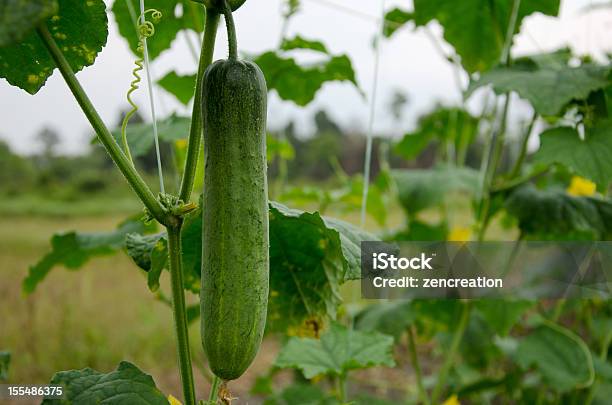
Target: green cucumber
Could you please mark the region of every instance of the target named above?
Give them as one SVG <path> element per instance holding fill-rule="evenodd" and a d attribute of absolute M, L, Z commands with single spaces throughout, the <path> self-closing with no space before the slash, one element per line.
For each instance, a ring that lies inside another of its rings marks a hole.
<path fill-rule="evenodd" d="M 205 157 L 205 169 L 203 211 L 203 248 L 201 302 L 202 342 L 212 371 L 221 379 L 230 380 L 240 377 L 252 362 L 259 348 L 265 327 L 269 284 L 269 253 L 267 184 L 266 173 L 266 114 L 267 92 L 265 80 L 261 71 L 256 64 L 231 58 L 229 60 L 217 61 L 208 68 L 205 74 L 203 89 L 203 105 Z"/>

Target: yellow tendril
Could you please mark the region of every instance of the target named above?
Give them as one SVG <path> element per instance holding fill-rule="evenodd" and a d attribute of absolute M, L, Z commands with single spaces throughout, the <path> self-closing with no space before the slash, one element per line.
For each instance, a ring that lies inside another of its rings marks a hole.
<path fill-rule="evenodd" d="M 138 111 L 138 107 L 131 98 L 132 93 L 139 89 L 139 85 L 141 81 L 141 77 L 138 73 L 143 70 L 144 56 L 134 61 L 136 67 L 132 70 L 132 74 L 135 79 L 130 83 L 130 87 L 126 94 L 126 99 L 132 108 L 124 117 L 121 128 L 121 137 L 124 151 L 132 164 L 133 162 L 127 139 L 127 125 L 132 116 Z M 140 54 L 144 55 L 144 40 L 154 35 L 155 31 L 154 23 L 158 23 L 162 16 L 161 12 L 155 9 L 149 9 L 140 15 L 137 29 L 139 40 L 137 50 Z M 153 22 L 146 20 L 146 15 L 150 12 Z"/>

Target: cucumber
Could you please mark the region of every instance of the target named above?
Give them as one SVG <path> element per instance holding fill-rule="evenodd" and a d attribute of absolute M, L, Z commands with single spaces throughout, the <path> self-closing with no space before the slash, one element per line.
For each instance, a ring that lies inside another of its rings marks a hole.
<path fill-rule="evenodd" d="M 203 247 L 201 300 L 202 342 L 212 371 L 224 381 L 239 378 L 252 362 L 259 348 L 265 327 L 269 284 L 269 254 L 266 144 L 266 118 L 267 88 L 262 72 L 256 64 L 231 58 L 213 63 L 205 73 L 203 88 L 203 105 L 205 157 L 205 168 L 203 210 Z"/>

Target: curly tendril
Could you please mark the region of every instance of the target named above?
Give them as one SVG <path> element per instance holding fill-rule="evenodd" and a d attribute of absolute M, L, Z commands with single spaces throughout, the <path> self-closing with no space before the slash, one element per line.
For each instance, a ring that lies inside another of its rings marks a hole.
<path fill-rule="evenodd" d="M 134 79 L 130 84 L 130 87 L 126 94 L 126 99 L 132 108 L 124 117 L 121 128 L 121 137 L 124 151 L 133 166 L 133 161 L 127 139 L 127 125 L 132 116 L 138 111 L 138 107 L 134 102 L 131 97 L 134 92 L 139 89 L 139 85 L 141 81 L 140 71 L 144 70 L 144 55 L 134 62 L 136 67 L 131 71 Z M 154 23 L 158 23 L 162 17 L 162 13 L 155 9 L 149 9 L 140 15 L 137 30 L 139 39 L 137 51 L 142 54 L 144 53 L 144 45 L 145 39 L 153 36 L 155 32 L 155 28 Z M 153 22 L 146 20 L 146 15 L 150 13 Z"/>

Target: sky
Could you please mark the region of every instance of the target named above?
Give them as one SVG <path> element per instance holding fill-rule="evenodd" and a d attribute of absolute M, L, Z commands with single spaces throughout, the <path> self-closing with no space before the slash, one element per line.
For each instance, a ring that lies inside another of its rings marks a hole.
<path fill-rule="evenodd" d="M 364 132 L 369 120 L 369 104 L 372 99 L 375 58 L 372 44 L 378 29 L 382 5 L 387 9 L 397 6 L 412 9 L 411 0 L 302 0 L 301 11 L 289 23 L 288 36 L 300 35 L 308 39 L 322 40 L 333 54 L 346 54 L 351 58 L 361 93 L 352 84 L 335 82 L 324 85 L 311 105 L 304 107 L 280 100 L 274 92 L 270 93 L 268 117 L 269 129 L 276 129 L 294 120 L 302 137 L 312 132 L 312 115 L 323 108 L 345 129 Z M 440 102 L 449 105 L 460 103 L 461 94 L 454 78 L 453 68 L 440 53 L 437 43 L 448 53 L 451 48 L 442 40 L 442 28 L 433 21 L 426 29 L 404 29 L 381 44 L 379 71 L 374 120 L 374 133 L 398 138 L 414 127 L 418 116 Z M 37 95 L 32 96 L 0 79 L 0 138 L 8 143 L 14 151 L 24 154 L 36 153 L 41 147 L 36 140 L 37 133 L 47 126 L 55 130 L 61 135 L 60 153 L 77 154 L 86 150 L 92 133 L 88 123 L 57 70 Z M 513 45 L 513 56 L 553 50 L 568 45 L 579 55 L 590 54 L 600 58 L 605 52 L 612 52 L 612 8 L 602 8 L 585 11 L 589 6 L 607 2 L 603 0 L 562 0 L 560 17 L 552 18 L 536 14 L 525 19 Z M 109 35 L 107 43 L 92 67 L 85 68 L 77 76 L 104 121 L 111 127 L 116 125 L 120 112 L 126 109 L 125 94 L 129 86 L 134 59 L 124 39 L 119 35 L 113 16 L 109 13 Z M 277 47 L 280 38 L 282 0 L 249 0 L 235 13 L 239 50 L 248 54 L 257 54 Z M 165 52 L 152 63 L 152 74 L 158 78 L 173 70 L 181 74 L 194 73 L 197 67 L 183 34 L 179 34 L 173 43 L 172 49 Z M 175 112 L 186 114 L 190 111 L 161 89 L 155 88 L 156 108 L 161 118 Z M 410 100 L 399 123 L 390 115 L 388 107 L 392 96 L 397 90 L 407 93 Z M 151 120 L 147 92 L 144 86 L 134 97 L 146 121 Z M 214 59 L 224 58 L 227 48 L 225 31 L 220 29 Z M 518 102 L 512 114 L 516 121 L 529 115 L 529 106 Z M 467 106 L 475 111 L 480 101 L 477 93 Z M 467 76 L 461 75 L 462 84 L 467 83 Z M 112 0 L 105 0 L 110 9 Z"/>

